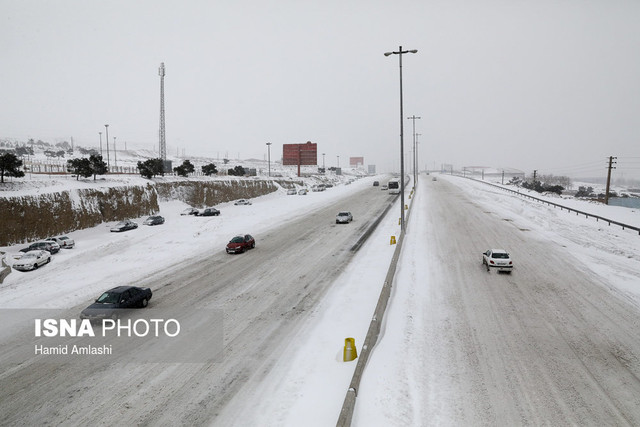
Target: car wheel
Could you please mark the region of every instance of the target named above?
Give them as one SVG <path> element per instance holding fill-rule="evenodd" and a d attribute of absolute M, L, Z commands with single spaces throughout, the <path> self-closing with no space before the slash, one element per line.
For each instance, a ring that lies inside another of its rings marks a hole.
<path fill-rule="evenodd" d="M 255 243 L 256 242 L 252 243 L 251 247 L 252 249 L 255 248 Z"/>
<path fill-rule="evenodd" d="M 51 259 L 52 258 L 48 258 L 46 262 L 46 263 L 50 263 Z"/>
<path fill-rule="evenodd" d="M 39 267 L 37 262 L 35 262 L 34 265 L 33 269 L 35 270 L 36 269 Z"/>
<path fill-rule="evenodd" d="M 143 308 L 147 307 L 148 303 L 148 300 L 145 298 L 144 298 L 141 303 L 141 305 Z"/>

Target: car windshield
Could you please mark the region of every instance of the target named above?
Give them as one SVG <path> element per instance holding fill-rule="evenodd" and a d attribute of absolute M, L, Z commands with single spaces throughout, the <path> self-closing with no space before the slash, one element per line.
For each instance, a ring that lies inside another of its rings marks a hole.
<path fill-rule="evenodd" d="M 339 216 L 347 216 L 350 214 L 347 212 L 341 212 L 340 211 Z"/>
<path fill-rule="evenodd" d="M 492 253 L 492 258 L 504 259 L 508 259 L 509 257 L 510 256 L 506 253 Z"/>
<path fill-rule="evenodd" d="M 68 237 L 66 237 L 62 236 L 64 237 L 59 237 L 60 240 L 68 240 Z"/>
<path fill-rule="evenodd" d="M 230 242 L 231 243 L 240 243 L 244 242 L 244 238 L 241 236 L 237 236 L 233 238 L 232 238 Z"/>
<path fill-rule="evenodd" d="M 37 254 L 33 253 L 27 253 L 21 257 L 21 259 L 26 260 L 26 259 L 37 258 Z"/>
<path fill-rule="evenodd" d="M 116 303 L 118 302 L 119 294 L 111 292 L 104 292 L 96 301 L 96 302 L 101 303 Z"/>

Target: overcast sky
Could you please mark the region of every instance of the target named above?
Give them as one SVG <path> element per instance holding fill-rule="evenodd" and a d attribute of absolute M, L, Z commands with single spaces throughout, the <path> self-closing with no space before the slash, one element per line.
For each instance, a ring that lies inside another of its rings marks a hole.
<path fill-rule="evenodd" d="M 420 167 L 446 164 L 520 169 L 529 174 L 535 169 L 543 173 L 604 175 L 607 155 L 619 156 L 619 172 L 640 174 L 640 3 L 636 0 L 461 0 L 185 1 L 68 1 L 0 0 L 0 138 L 39 139 L 54 143 L 73 137 L 76 144 L 97 147 L 106 122 L 119 146 L 158 148 L 160 81 L 158 66 L 165 62 L 166 135 L 169 154 L 266 158 L 266 142 L 272 142 L 272 160 L 280 157 L 283 143 L 316 142 L 328 166 L 346 165 L 350 156 L 360 156 L 383 172 L 400 166 L 399 55 L 384 57 L 383 52 L 417 48 L 418 53 L 403 55 L 404 117 L 416 115 Z M 404 120 L 405 151 L 412 151 L 412 120 Z"/>

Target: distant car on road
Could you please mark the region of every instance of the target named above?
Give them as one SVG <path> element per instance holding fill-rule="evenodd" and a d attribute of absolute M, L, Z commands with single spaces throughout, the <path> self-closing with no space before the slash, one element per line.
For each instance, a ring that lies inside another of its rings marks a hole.
<path fill-rule="evenodd" d="M 148 288 L 144 288 L 129 286 L 120 286 L 108 290 L 98 297 L 95 302 L 83 310 L 80 315 L 81 319 L 99 320 L 104 319 L 116 319 L 118 316 L 118 310 L 124 309 L 139 308 L 147 307 L 148 303 L 152 296 L 152 291 Z"/>
<path fill-rule="evenodd" d="M 199 211 L 197 215 L 198 216 L 216 216 L 220 215 L 220 211 L 218 209 L 211 207 L 207 208 L 205 208 Z"/>
<path fill-rule="evenodd" d="M 388 190 L 388 186 L 387 185 L 383 185 L 379 188 L 381 188 L 381 190 Z"/>
<path fill-rule="evenodd" d="M 130 230 L 138 228 L 138 224 L 130 220 L 125 220 L 118 222 L 115 226 L 110 229 L 111 232 L 121 232 Z"/>
<path fill-rule="evenodd" d="M 229 242 L 226 247 L 226 253 L 242 253 L 249 249 L 255 248 L 255 240 L 249 233 L 244 235 L 238 235 L 232 238 Z"/>
<path fill-rule="evenodd" d="M 30 251 L 43 250 L 47 251 L 51 254 L 57 253 L 60 249 L 60 245 L 54 241 L 46 240 L 44 241 L 34 242 L 27 247 L 20 250 L 20 251 L 25 253 Z"/>
<path fill-rule="evenodd" d="M 182 211 L 180 215 L 197 215 L 199 211 L 199 209 L 191 207 L 190 208 L 186 208 L 186 209 Z"/>
<path fill-rule="evenodd" d="M 308 194 L 308 190 L 305 188 L 298 190 L 298 195 L 306 195 Z"/>
<path fill-rule="evenodd" d="M 22 271 L 28 271 L 37 269 L 38 267 L 49 263 L 51 259 L 51 255 L 48 251 L 44 250 L 34 250 L 24 253 L 19 259 L 14 262 L 12 267 L 17 270 Z"/>
<path fill-rule="evenodd" d="M 290 189 L 287 191 L 287 195 L 296 195 L 297 193 L 298 192 L 294 189 Z"/>
<path fill-rule="evenodd" d="M 503 249 L 490 249 L 483 253 L 482 261 L 484 266 L 485 264 L 488 272 L 492 268 L 496 269 L 499 272 L 506 272 L 510 273 L 513 269 L 513 263 L 508 252 Z"/>
<path fill-rule="evenodd" d="M 52 241 L 56 243 L 60 246 L 60 248 L 66 249 L 70 249 L 74 247 L 75 245 L 75 241 L 67 236 L 60 236 L 56 237 L 51 237 L 44 240 L 48 241 Z"/>
<path fill-rule="evenodd" d="M 250 200 L 246 199 L 240 199 L 236 201 L 235 201 L 234 205 L 250 205 L 252 204 Z"/>
<path fill-rule="evenodd" d="M 149 226 L 164 224 L 165 220 L 163 216 L 157 215 L 152 215 L 154 216 L 150 216 L 142 223 L 145 225 L 151 225 Z"/>
<path fill-rule="evenodd" d="M 379 181 L 374 181 L 373 184 L 373 186 L 379 186 Z"/>
<path fill-rule="evenodd" d="M 347 211 L 340 211 L 336 216 L 336 224 L 344 223 L 348 223 L 352 221 L 353 219 L 351 212 Z"/>
<path fill-rule="evenodd" d="M 432 179 L 432 181 L 437 181 L 437 177 L 435 176 L 433 176 Z"/>

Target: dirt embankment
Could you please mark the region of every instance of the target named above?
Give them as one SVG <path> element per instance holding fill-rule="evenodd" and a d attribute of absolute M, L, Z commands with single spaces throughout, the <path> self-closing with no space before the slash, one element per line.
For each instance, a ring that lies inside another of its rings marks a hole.
<path fill-rule="evenodd" d="M 0 197 L 0 246 L 32 241 L 76 230 L 95 226 L 101 223 L 148 215 L 159 212 L 158 200 L 180 200 L 194 207 L 212 206 L 240 198 L 251 198 L 267 194 L 277 190 L 277 184 L 271 181 L 255 180 L 204 181 L 152 182 L 144 186 L 124 186 L 93 189 L 75 189 L 66 191 L 8 197 Z M 279 183 L 286 187 L 293 185 L 291 181 Z"/>

